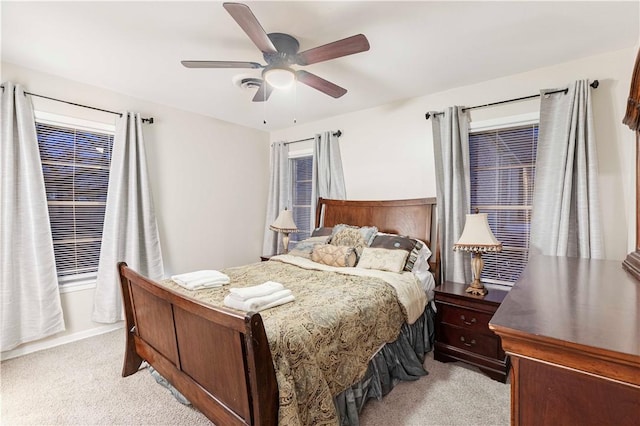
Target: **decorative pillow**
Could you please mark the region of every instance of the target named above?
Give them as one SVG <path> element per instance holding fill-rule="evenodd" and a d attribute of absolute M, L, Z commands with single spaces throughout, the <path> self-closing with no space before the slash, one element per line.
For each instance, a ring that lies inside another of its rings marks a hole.
<path fill-rule="evenodd" d="M 355 248 L 358 257 L 360 256 L 364 248 L 367 247 L 366 243 L 361 233 L 358 228 L 345 227 L 336 233 L 331 237 L 331 245 L 338 246 L 345 246 Z"/>
<path fill-rule="evenodd" d="M 312 232 L 311 236 L 313 237 L 320 236 L 331 236 L 332 234 L 333 228 L 331 227 L 322 227 L 318 228 L 315 228 Z"/>
<path fill-rule="evenodd" d="M 404 250 L 411 253 L 417 241 L 408 237 L 394 234 L 382 234 L 378 233 L 369 247 L 376 248 L 395 249 Z"/>
<path fill-rule="evenodd" d="M 370 246 L 373 240 L 378 232 L 378 228 L 374 226 L 367 226 L 359 227 L 350 225 L 342 224 L 338 224 L 333 227 L 332 238 L 339 232 L 346 228 L 351 229 L 356 229 L 360 232 L 367 247 Z"/>
<path fill-rule="evenodd" d="M 310 259 L 313 248 L 317 245 L 323 244 L 327 244 L 330 236 L 319 236 L 317 237 L 311 237 L 304 240 L 298 242 L 293 249 L 289 250 L 288 254 L 301 257 L 308 258 Z"/>
<path fill-rule="evenodd" d="M 353 247 L 339 246 L 328 244 L 316 245 L 311 254 L 311 259 L 315 262 L 338 267 L 354 267 L 357 261 L 357 255 L 355 250 Z"/>
<path fill-rule="evenodd" d="M 423 242 L 414 238 L 415 243 L 414 247 L 409 254 L 405 265 L 404 270 L 409 272 L 413 271 L 415 263 L 418 263 L 422 265 L 426 264 L 427 271 L 429 266 L 428 259 L 432 254 L 427 245 Z"/>
<path fill-rule="evenodd" d="M 402 271 L 409 253 L 404 250 L 365 247 L 358 263 L 358 268 L 374 269 L 399 273 Z"/>

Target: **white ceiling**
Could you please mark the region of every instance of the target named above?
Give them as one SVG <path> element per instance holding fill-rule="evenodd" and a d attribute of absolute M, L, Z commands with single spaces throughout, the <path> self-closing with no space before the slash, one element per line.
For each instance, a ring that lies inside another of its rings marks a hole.
<path fill-rule="evenodd" d="M 336 100 L 300 83 L 290 92 L 274 92 L 267 104 L 250 102 L 255 91 L 236 87 L 232 80 L 239 75 L 260 77 L 260 70 L 188 69 L 180 65 L 180 60 L 227 60 L 265 63 L 260 52 L 222 6 L 222 2 L 9 2 L 1 0 L 2 60 L 8 62 L 144 99 L 263 130 L 272 130 L 292 126 L 294 118 L 301 123 L 384 104 L 398 100 L 431 93 L 636 45 L 639 40 L 640 10 L 638 1 L 566 2 L 470 2 L 430 1 L 414 2 L 342 1 L 246 2 L 267 32 L 288 32 L 300 41 L 301 51 L 360 33 L 367 35 L 371 50 L 303 68 L 348 89 L 348 93 Z"/>

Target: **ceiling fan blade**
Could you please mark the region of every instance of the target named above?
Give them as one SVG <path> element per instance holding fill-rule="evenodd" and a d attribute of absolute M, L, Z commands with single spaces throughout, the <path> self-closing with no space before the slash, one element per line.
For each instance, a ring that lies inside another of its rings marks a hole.
<path fill-rule="evenodd" d="M 316 75 L 303 70 L 297 70 L 296 73 L 296 77 L 298 81 L 311 87 L 326 94 L 335 98 L 338 98 L 342 96 L 347 93 L 347 90 L 328 81 Z"/>
<path fill-rule="evenodd" d="M 270 96 L 273 91 L 273 87 L 270 85 L 265 81 L 263 81 L 252 100 L 254 102 L 263 102 L 269 99 Z"/>
<path fill-rule="evenodd" d="M 185 60 L 181 61 L 182 65 L 188 68 L 253 68 L 262 68 L 261 64 L 253 62 L 231 61 L 201 61 Z"/>
<path fill-rule="evenodd" d="M 358 34 L 347 38 L 301 52 L 297 56 L 297 63 L 300 65 L 308 65 L 333 59 L 369 50 L 370 46 L 366 37 L 362 34 Z"/>
<path fill-rule="evenodd" d="M 222 5 L 249 37 L 258 48 L 264 53 L 277 53 L 277 50 L 260 24 L 248 6 L 244 4 L 227 2 Z"/>

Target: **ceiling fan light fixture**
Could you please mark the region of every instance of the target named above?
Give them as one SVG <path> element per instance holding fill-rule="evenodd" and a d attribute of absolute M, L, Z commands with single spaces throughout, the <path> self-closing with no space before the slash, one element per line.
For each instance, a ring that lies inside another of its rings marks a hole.
<path fill-rule="evenodd" d="M 289 68 L 282 68 L 274 67 L 265 70 L 263 77 L 269 84 L 275 88 L 280 89 L 286 89 L 291 87 L 295 81 L 295 74 L 293 70 Z"/>
<path fill-rule="evenodd" d="M 267 65 L 262 65 L 256 62 L 240 61 L 215 61 L 189 60 L 180 62 L 187 68 L 209 68 L 228 69 L 232 68 L 251 69 L 262 69 L 262 80 L 249 77 L 240 79 L 240 84 L 234 78 L 234 83 L 244 88 L 258 88 L 251 102 L 266 102 L 274 89 L 283 90 L 288 90 L 298 82 L 334 98 L 339 98 L 347 93 L 346 89 L 302 69 L 292 69 L 291 65 L 305 66 L 367 51 L 371 49 L 368 40 L 362 33 L 300 52 L 299 51 L 300 44 L 296 38 L 288 34 L 275 32 L 267 34 L 249 7 L 245 4 L 232 2 L 226 2 L 222 5 L 250 39 L 261 52 Z"/>

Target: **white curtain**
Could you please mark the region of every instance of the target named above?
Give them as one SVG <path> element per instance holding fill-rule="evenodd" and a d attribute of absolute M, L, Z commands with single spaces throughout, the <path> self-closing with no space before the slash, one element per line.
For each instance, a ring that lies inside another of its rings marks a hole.
<path fill-rule="evenodd" d="M 139 113 L 125 113 L 117 120 L 113 148 L 113 155 L 110 168 L 109 183 L 97 282 L 95 293 L 92 319 L 97 322 L 112 323 L 123 319 L 121 291 L 117 266 L 117 262 L 124 261 L 137 272 L 152 279 L 161 279 L 164 273 L 160 242 L 147 171 L 145 149 L 142 131 L 142 120 Z"/>
<path fill-rule="evenodd" d="M 291 179 L 289 167 L 288 151 L 288 144 L 285 142 L 276 142 L 271 146 L 269 191 L 265 222 L 265 229 L 263 243 L 263 254 L 270 255 L 280 252 L 279 248 L 282 244 L 282 235 L 278 232 L 274 231 L 268 228 L 277 218 L 281 210 L 289 206 L 289 202 L 291 187 Z"/>
<path fill-rule="evenodd" d="M 599 259 L 604 257 L 599 211 L 597 158 L 591 99 L 591 89 L 587 80 L 580 80 L 568 86 L 567 93 L 544 94 L 550 90 L 542 91 L 541 97 L 539 130 L 530 242 L 530 253 L 558 256 L 568 256 Z"/>
<path fill-rule="evenodd" d="M 433 119 L 432 125 L 436 176 L 437 198 L 437 209 L 441 250 L 441 268 L 444 280 L 448 280 L 463 283 L 470 283 L 472 278 L 469 255 L 459 251 L 454 252 L 453 247 L 464 228 L 466 215 L 469 211 L 470 202 L 469 139 L 468 131 L 470 119 L 468 113 L 464 111 L 462 107 L 454 106 L 445 109 L 443 114 L 432 113 Z"/>
<path fill-rule="evenodd" d="M 5 81 L 0 104 L 1 130 L 0 153 L 0 252 L 1 338 L 0 351 L 10 350 L 23 343 L 39 339 L 65 330 L 57 277 L 44 181 L 38 145 L 32 104 L 25 95 L 23 87 Z"/>
<path fill-rule="evenodd" d="M 317 201 L 319 197 L 331 199 L 346 199 L 346 191 L 339 144 L 339 137 L 330 130 L 321 134 L 316 134 L 314 139 L 312 179 L 311 216 L 311 229 L 315 228 L 315 220 Z"/>

